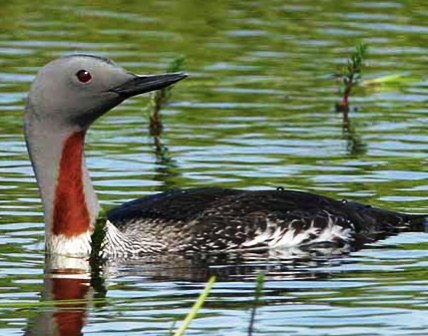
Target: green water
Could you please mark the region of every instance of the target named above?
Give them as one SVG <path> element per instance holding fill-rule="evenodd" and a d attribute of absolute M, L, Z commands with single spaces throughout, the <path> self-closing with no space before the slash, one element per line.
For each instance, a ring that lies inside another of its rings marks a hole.
<path fill-rule="evenodd" d="M 428 213 L 427 128 L 428 4 L 424 1 L 271 1 L 76 1 L 60 2 L 19 0 L 1 3 L 0 17 L 0 335 L 66 335 L 58 324 L 68 325 L 68 335 L 167 335 L 174 320 L 182 320 L 211 274 L 216 274 L 218 279 L 204 307 L 188 331 L 188 335 L 247 335 L 254 295 L 255 278 L 260 270 L 267 274 L 262 304 L 257 310 L 253 335 L 425 335 L 428 327 L 428 235 L 422 232 L 404 233 L 370 245 L 351 254 L 286 259 L 277 257 L 188 261 L 172 255 L 160 260 L 140 260 L 111 264 L 102 276 L 61 283 L 44 275 L 44 233 L 41 205 L 22 135 L 22 114 L 26 92 L 38 68 L 56 56 L 77 52 L 104 55 L 136 73 L 161 73 L 175 57 L 185 56 L 185 70 L 192 76 L 175 87 L 171 102 L 162 112 L 164 127 L 161 142 L 168 149 L 159 155 L 148 132 L 147 97 L 133 98 L 98 121 L 88 135 L 87 160 L 102 206 L 108 208 L 127 200 L 171 188 L 217 186 L 253 189 L 282 187 L 319 193 L 339 199 L 348 198 L 399 211 Z M 369 57 L 363 74 L 364 80 L 397 73 L 400 79 L 382 86 L 359 88 L 351 96 L 352 133 L 343 130 L 341 115 L 334 112 L 334 105 L 339 99 L 338 86 L 332 75 L 340 69 L 353 47 L 362 41 L 369 45 Z M 66 293 L 52 294 L 55 288 L 80 288 L 80 300 L 67 308 L 52 300 Z"/>

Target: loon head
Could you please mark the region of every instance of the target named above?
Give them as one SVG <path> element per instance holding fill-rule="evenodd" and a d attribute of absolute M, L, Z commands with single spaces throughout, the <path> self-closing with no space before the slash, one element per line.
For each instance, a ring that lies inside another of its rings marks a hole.
<path fill-rule="evenodd" d="M 56 59 L 45 65 L 38 73 L 31 87 L 27 102 L 26 115 L 26 121 L 33 119 L 46 125 L 58 128 L 69 127 L 78 128 L 85 130 L 99 117 L 128 98 L 137 95 L 164 88 L 185 78 L 186 74 L 176 73 L 146 76 L 139 76 L 127 71 L 110 60 L 105 58 L 89 55 L 71 55 Z"/>
<path fill-rule="evenodd" d="M 30 158 L 35 174 L 43 203 L 44 211 L 47 250 L 54 253 L 68 255 L 87 255 L 90 250 L 90 237 L 99 214 L 100 207 L 84 161 L 84 142 L 86 131 L 97 118 L 130 97 L 166 87 L 187 77 L 181 73 L 146 76 L 138 76 L 123 69 L 111 61 L 104 58 L 88 55 L 73 55 L 55 59 L 43 67 L 36 76 L 30 90 L 25 111 L 24 124 L 25 137 Z"/>

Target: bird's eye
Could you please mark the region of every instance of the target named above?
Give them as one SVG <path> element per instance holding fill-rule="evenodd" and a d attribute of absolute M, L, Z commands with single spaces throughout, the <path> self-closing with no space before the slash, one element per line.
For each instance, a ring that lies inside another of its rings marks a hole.
<path fill-rule="evenodd" d="M 92 75 L 86 70 L 82 70 L 84 69 L 80 70 L 76 73 L 76 76 L 81 83 L 87 83 L 92 79 Z"/>

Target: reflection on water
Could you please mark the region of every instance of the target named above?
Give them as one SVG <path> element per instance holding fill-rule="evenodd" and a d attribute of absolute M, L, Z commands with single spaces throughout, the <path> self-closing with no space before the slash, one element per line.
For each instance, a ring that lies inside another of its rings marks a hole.
<path fill-rule="evenodd" d="M 322 326 L 322 319 L 328 319 L 325 303 L 330 302 L 331 306 L 344 309 L 352 320 L 354 316 L 363 319 L 381 307 L 393 306 L 401 300 L 401 310 L 409 309 L 403 301 L 407 297 L 413 301 L 412 305 L 424 304 L 424 300 L 414 297 L 414 291 L 424 287 L 425 280 L 419 280 L 409 287 L 404 284 L 412 278 L 412 264 L 408 268 L 400 263 L 407 258 L 403 251 L 392 246 L 379 251 L 375 250 L 362 252 L 357 258 L 344 255 L 343 251 L 328 250 L 316 251 L 293 251 L 292 255 L 245 255 L 235 256 L 227 255 L 206 257 L 196 256 L 192 259 L 179 256 L 154 256 L 131 260 L 120 260 L 97 265 L 81 259 L 63 257 L 45 260 L 45 270 L 40 305 L 26 323 L 25 335 L 81 335 L 95 319 L 99 324 L 97 331 L 101 334 L 109 332 L 113 323 L 121 323 L 120 315 L 113 313 L 112 306 L 116 306 L 117 312 L 138 310 L 138 315 L 131 314 L 127 319 L 129 332 L 150 331 L 153 324 L 166 331 L 177 321 L 181 321 L 210 276 L 215 275 L 217 279 L 216 286 L 205 304 L 205 310 L 201 313 L 199 325 L 210 322 L 212 313 L 216 316 L 230 310 L 244 309 L 240 315 L 242 333 L 249 326 L 250 310 L 254 301 L 254 281 L 258 274 L 263 273 L 266 280 L 261 303 L 258 309 L 258 316 L 268 311 L 271 319 L 256 318 L 256 330 L 262 328 L 275 328 L 275 319 L 285 319 L 292 324 L 286 330 L 290 330 L 306 322 L 298 317 L 300 313 L 309 315 L 318 320 L 317 325 Z M 387 277 L 391 270 L 407 269 L 406 273 L 393 279 L 403 284 L 397 286 Z M 384 260 L 383 269 L 376 265 L 373 256 Z M 366 307 L 367 315 L 358 313 L 358 307 Z M 375 276 L 385 279 L 376 285 Z M 339 317 L 341 313 L 332 311 L 328 314 Z M 110 313 L 117 317 L 112 323 Z M 428 256 L 426 250 L 418 256 Z M 372 293 L 377 290 L 381 291 L 376 296 Z M 281 308 L 270 311 L 269 307 Z M 302 310 L 302 304 L 308 306 Z"/>
<path fill-rule="evenodd" d="M 154 150 L 156 158 L 156 166 L 154 180 L 160 183 L 159 191 L 166 191 L 171 189 L 175 189 L 180 186 L 175 182 L 180 176 L 179 170 L 176 161 L 172 158 L 170 153 L 167 147 L 161 143 L 160 137 L 154 137 Z"/>
<path fill-rule="evenodd" d="M 347 151 L 348 155 L 356 157 L 361 156 L 367 153 L 367 146 L 362 139 L 357 130 L 353 125 L 351 120 L 347 119 L 349 120 L 344 120 L 343 127 L 343 136 L 345 140 L 346 138 L 347 143 L 346 148 L 347 146 Z"/>
<path fill-rule="evenodd" d="M 40 306 L 41 308 L 35 317 L 30 318 L 24 334 L 37 336 L 62 335 L 82 335 L 82 329 L 86 323 L 89 306 L 93 301 L 95 288 L 94 284 L 91 280 L 89 269 L 89 263 L 84 260 L 75 260 L 78 258 L 56 257 L 54 261 L 47 257 L 45 261 L 45 269 Z M 104 288 L 98 289 L 98 293 L 107 293 Z M 101 282 L 94 282 L 98 285 Z"/>
<path fill-rule="evenodd" d="M 89 284 L 87 280 L 79 278 L 69 278 L 51 275 L 47 275 L 44 286 L 45 288 L 41 298 L 51 303 L 51 307 L 46 311 L 42 311 L 38 313 L 37 317 L 28 322 L 28 326 L 24 335 L 35 335 L 39 336 L 46 335 L 82 335 L 82 330 L 85 323 L 87 312 L 87 306 L 91 300 Z"/>
<path fill-rule="evenodd" d="M 343 258 L 343 251 L 333 250 L 311 251 L 300 251 L 296 249 L 288 254 L 274 255 L 253 254 L 234 256 L 228 255 L 203 257 L 199 256 L 190 257 L 168 255 L 164 256 L 149 256 L 131 260 L 118 260 L 101 264 L 94 264 L 84 259 L 55 256 L 47 256 L 45 260 L 45 267 L 40 305 L 37 315 L 28 319 L 24 334 L 37 336 L 62 335 L 82 335 L 83 329 L 87 322 L 89 312 L 92 306 L 101 309 L 108 307 L 108 290 L 105 283 L 106 279 L 119 278 L 131 278 L 143 273 L 147 282 L 152 283 L 159 281 L 172 281 L 177 283 L 177 291 L 186 291 L 191 283 L 207 281 L 211 275 L 215 275 L 218 282 L 238 282 L 254 283 L 255 278 L 258 274 L 263 273 L 267 281 L 306 280 L 323 280 L 331 277 L 330 272 L 321 270 L 323 266 L 339 265 L 347 260 Z M 273 303 L 278 304 L 282 302 L 287 304 L 298 303 L 288 297 L 281 299 L 266 299 L 265 304 Z M 250 290 L 244 295 L 249 302 L 254 299 L 253 294 Z M 341 259 L 332 260 L 335 254 Z M 269 296 L 273 294 L 275 290 L 270 290 Z M 132 305 L 132 300 L 127 303 Z M 226 293 L 225 298 L 230 297 Z M 171 320 L 171 324 L 176 321 Z"/>
<path fill-rule="evenodd" d="M 88 334 L 167 335 L 173 320 L 181 321 L 212 273 L 219 279 L 189 333 L 196 335 L 246 335 L 254 294 L 254 280 L 259 271 L 267 274 L 262 306 L 257 309 L 254 335 L 426 335 L 428 237 L 425 233 L 405 233 L 345 254 L 329 251 L 288 255 L 218 256 L 212 259 L 131 260 L 107 264 L 98 272 L 85 267 L 81 277 L 68 271 L 61 275 L 45 268 L 41 204 L 22 138 L 22 113 L 27 87 L 39 67 L 54 57 L 73 52 L 89 52 L 109 57 L 136 73 L 161 73 L 176 56 L 184 54 L 190 78 L 175 88 L 172 103 L 162 110 L 163 131 L 156 144 L 147 132 L 147 98 L 133 98 L 97 122 L 88 134 L 87 158 L 98 196 L 106 209 L 130 199 L 172 188 L 215 186 L 252 189 L 288 188 L 315 192 L 339 199 L 351 199 L 402 212 L 428 213 L 426 159 L 428 155 L 426 54 L 428 5 L 423 1 L 285 1 L 161 1 L 127 2 L 116 0 L 87 2 L 72 0 L 65 5 L 49 0 L 36 6 L 27 0 L 2 3 L 0 26 L 0 269 L 0 323 L 1 335 L 46 334 L 50 331 Z M 336 83 L 327 76 L 340 68 L 357 42 L 366 42 L 370 49 L 364 80 L 396 74 L 401 78 L 393 85 L 353 91 L 352 104 L 359 111 L 349 111 L 350 123 L 345 126 L 333 107 L 337 100 Z M 80 299 L 65 307 L 60 298 Z"/>

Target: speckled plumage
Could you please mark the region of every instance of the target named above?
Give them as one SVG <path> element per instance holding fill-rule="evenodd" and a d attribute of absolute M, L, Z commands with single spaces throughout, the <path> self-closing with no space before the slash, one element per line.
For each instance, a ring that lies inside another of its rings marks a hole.
<path fill-rule="evenodd" d="M 108 218 L 125 237 L 131 237 L 135 244 L 145 243 L 154 252 L 215 252 L 283 248 L 318 244 L 343 245 L 356 245 L 372 240 L 383 234 L 392 234 L 422 222 L 423 216 L 396 213 L 363 205 L 355 202 L 341 201 L 309 193 L 284 190 L 250 191 L 216 188 L 197 188 L 199 189 L 174 190 L 131 201 L 109 211 Z M 156 247 L 150 246 L 155 243 Z"/>
<path fill-rule="evenodd" d="M 109 212 L 105 236 L 100 235 L 99 241 L 104 247 L 103 254 L 114 256 L 170 252 L 180 253 L 269 250 L 310 246 L 354 246 L 376 238 L 422 224 L 424 216 L 411 216 L 368 207 L 358 203 L 336 201 L 329 198 L 308 193 L 281 190 L 261 191 L 247 191 L 217 188 L 174 190 L 129 202 Z M 84 136 L 95 120 L 130 97 L 167 87 L 186 78 L 185 74 L 179 73 L 144 76 L 135 75 L 106 59 L 90 55 L 71 55 L 51 61 L 40 70 L 31 86 L 25 110 L 24 123 L 25 138 L 43 203 L 47 252 L 79 256 L 88 256 L 99 248 L 90 243 L 99 219 L 100 206 L 84 160 Z M 79 74 L 83 71 L 87 75 L 82 79 Z"/>

